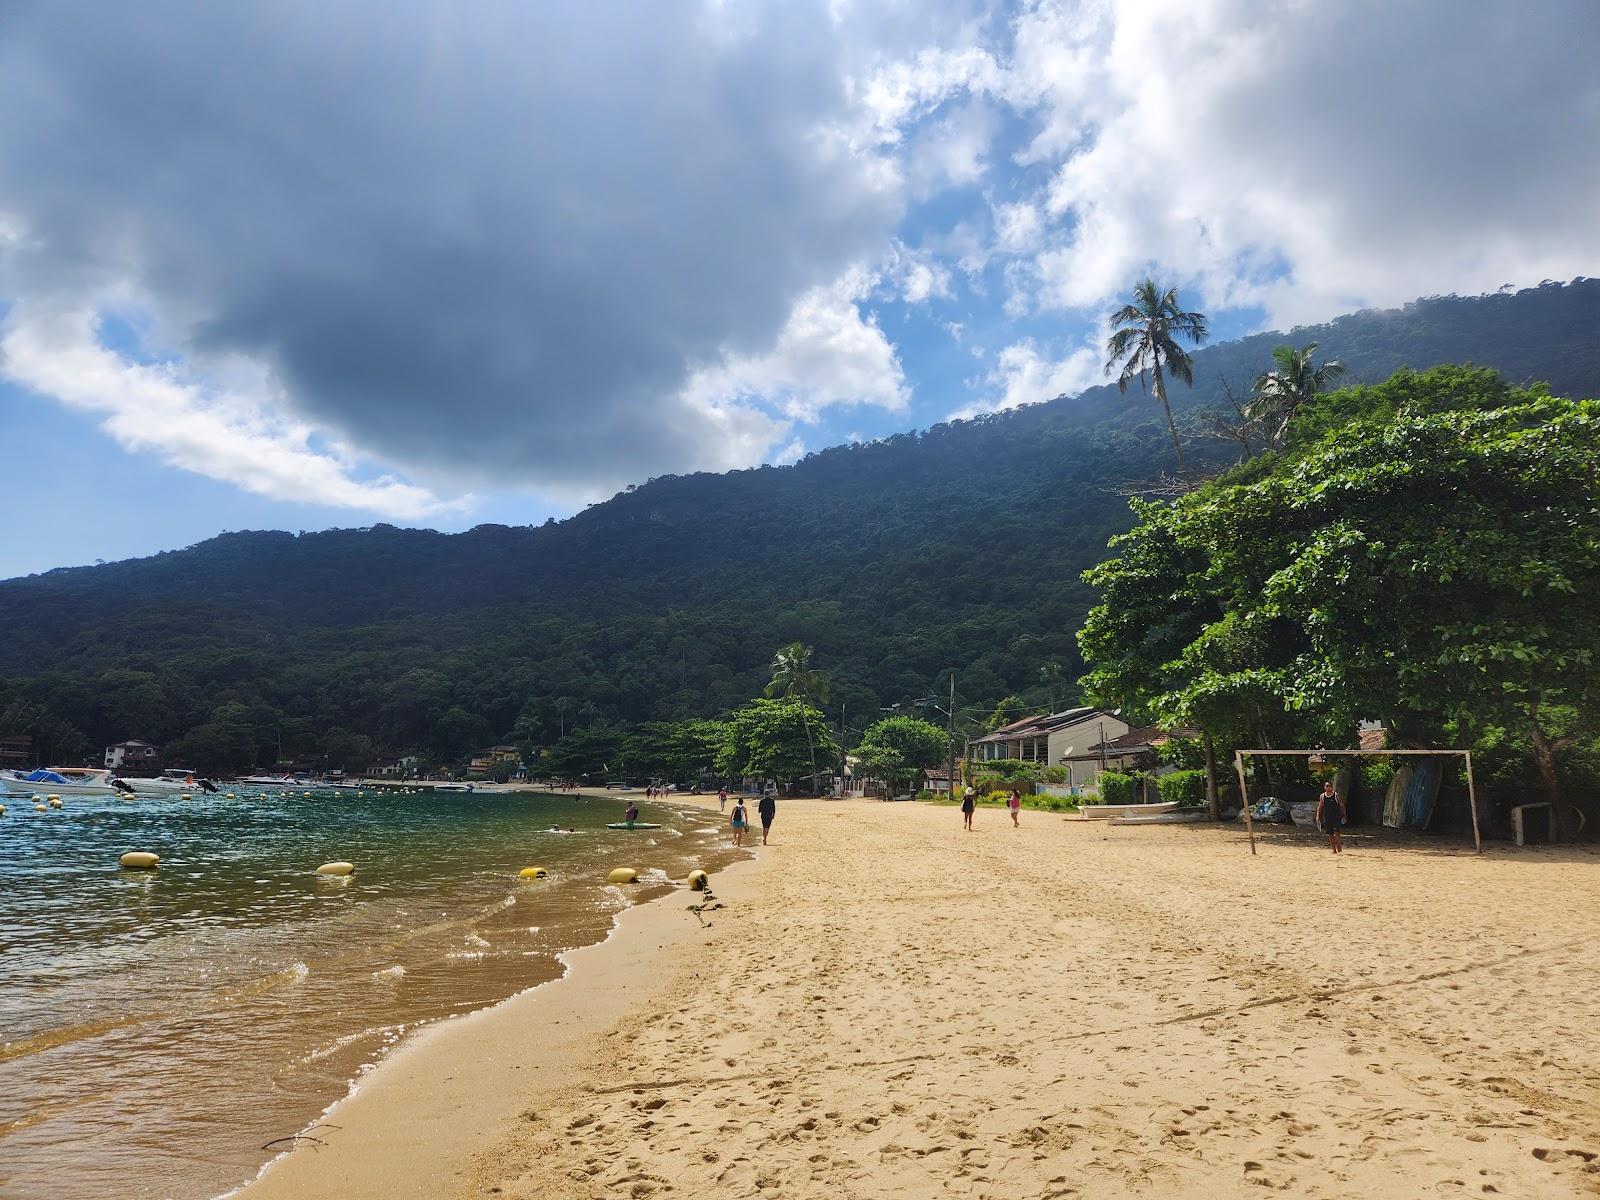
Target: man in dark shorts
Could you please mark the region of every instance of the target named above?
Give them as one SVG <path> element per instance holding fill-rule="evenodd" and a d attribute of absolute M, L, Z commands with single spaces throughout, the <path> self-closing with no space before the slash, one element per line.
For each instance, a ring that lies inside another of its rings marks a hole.
<path fill-rule="evenodd" d="M 1346 821 L 1346 812 L 1343 798 L 1336 793 L 1333 782 L 1329 780 L 1324 782 L 1323 792 L 1319 797 L 1315 816 L 1318 827 L 1329 836 L 1331 848 L 1336 855 L 1342 853 L 1341 831 Z"/>
<path fill-rule="evenodd" d="M 758 805 L 758 812 L 762 826 L 762 844 L 766 846 L 770 827 L 775 817 L 776 801 L 775 792 L 767 791 L 763 795 Z"/>

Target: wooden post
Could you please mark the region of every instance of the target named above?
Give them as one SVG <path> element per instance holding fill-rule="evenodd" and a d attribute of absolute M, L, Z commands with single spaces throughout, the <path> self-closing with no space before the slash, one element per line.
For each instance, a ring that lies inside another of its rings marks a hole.
<path fill-rule="evenodd" d="M 1243 812 L 1252 855 L 1257 853 L 1253 832 L 1253 824 L 1251 816 L 1242 751 L 1237 751 L 1235 757 L 1235 764 L 1240 786 Z"/>
<path fill-rule="evenodd" d="M 1469 799 L 1476 852 L 1482 854 L 1482 846 L 1476 802 L 1474 780 L 1472 766 L 1471 751 L 1464 751 Z"/>

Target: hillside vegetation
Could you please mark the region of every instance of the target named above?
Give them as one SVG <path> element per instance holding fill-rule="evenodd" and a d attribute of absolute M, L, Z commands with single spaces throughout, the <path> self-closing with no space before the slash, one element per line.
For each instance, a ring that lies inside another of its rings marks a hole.
<path fill-rule="evenodd" d="M 549 743 L 577 723 L 679 719 L 725 711 L 762 690 L 775 645 L 807 642 L 834 680 L 830 718 L 861 726 L 885 707 L 936 691 L 953 668 L 961 709 L 986 712 L 1013 692 L 1036 704 L 1065 703 L 1083 667 L 1074 637 L 1096 597 L 1080 573 L 1103 557 L 1108 538 L 1130 528 L 1129 484 L 1170 468 L 1173 452 L 1160 411 L 1142 394 L 1109 386 L 1021 410 L 813 454 L 792 467 L 654 479 L 566 520 L 533 527 L 482 526 L 458 536 L 387 526 L 306 534 L 236 532 L 154 557 L 0 582 L 0 733 L 31 729 L 61 757 L 128 736 L 168 742 L 197 728 L 225 726 L 256 761 L 363 745 L 449 757 L 502 737 Z M 1315 341 L 1350 369 L 1346 382 L 1379 382 L 1398 368 L 1467 361 L 1493 367 L 1514 384 L 1543 379 L 1557 395 L 1600 395 L 1600 280 L 1473 298 L 1438 298 L 1204 349 L 1194 354 L 1195 386 L 1172 391 L 1180 428 L 1197 435 L 1198 410 L 1246 390 L 1280 343 Z M 1202 466 L 1221 467 L 1237 449 L 1195 437 L 1185 452 Z"/>

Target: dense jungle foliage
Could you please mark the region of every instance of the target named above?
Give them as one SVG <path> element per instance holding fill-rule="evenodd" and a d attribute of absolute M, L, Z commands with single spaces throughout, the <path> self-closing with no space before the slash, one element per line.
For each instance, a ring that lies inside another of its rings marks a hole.
<path fill-rule="evenodd" d="M 308 757 L 356 769 L 379 752 L 414 752 L 446 762 L 495 740 L 551 745 L 576 727 L 684 720 L 728 713 L 763 690 L 774 645 L 803 641 L 832 680 L 827 720 L 851 745 L 884 708 L 946 693 L 949 670 L 956 673 L 958 737 L 1013 693 L 1037 708 L 1071 702 L 1083 665 L 1075 636 L 1097 595 L 1081 573 L 1105 556 L 1107 540 L 1133 526 L 1128 494 L 1172 465 L 1172 448 L 1160 409 L 1138 390 L 1108 386 L 1019 410 L 813 454 L 793 466 L 653 479 L 564 521 L 533 527 L 482 526 L 458 536 L 386 526 L 315 533 L 235 532 L 153 558 L 61 570 L 0 583 L 0 733 L 33 732 L 40 757 L 64 763 L 131 736 L 249 764 Z M 1344 383 L 1379 383 L 1399 368 L 1469 361 L 1494 367 L 1514 385 L 1543 379 L 1557 395 L 1600 395 L 1600 280 L 1473 298 L 1441 297 L 1197 351 L 1194 388 L 1175 387 L 1171 398 L 1192 466 L 1215 471 L 1239 455 L 1239 447 L 1202 437 L 1202 410 L 1247 392 L 1278 344 L 1315 342 L 1350 369 Z"/>

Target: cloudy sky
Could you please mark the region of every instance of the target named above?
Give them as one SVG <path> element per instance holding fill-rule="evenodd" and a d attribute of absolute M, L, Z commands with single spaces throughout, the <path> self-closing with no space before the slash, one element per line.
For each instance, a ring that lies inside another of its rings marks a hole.
<path fill-rule="evenodd" d="M 1600 273 L 1600 6 L 1588 0 L 1345 3 L 1145 0 L 1138 4 L 688 0 L 677 4 L 142 0 L 138 5 L 11 0 L 0 15 L 0 420 L 6 450 L 0 576 L 181 546 L 224 529 L 542 521 L 655 475 L 788 462 L 813 449 L 1042 399 L 1099 381 L 1103 314 L 1147 270 L 1177 285 L 1222 338 L 1417 296 Z"/>

